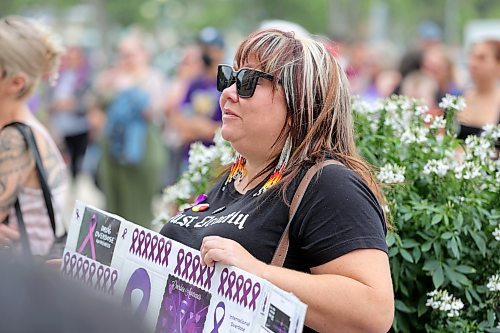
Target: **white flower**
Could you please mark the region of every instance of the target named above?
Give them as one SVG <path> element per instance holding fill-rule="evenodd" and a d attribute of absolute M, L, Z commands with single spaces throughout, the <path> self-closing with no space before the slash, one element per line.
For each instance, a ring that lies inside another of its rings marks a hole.
<path fill-rule="evenodd" d="M 495 274 L 489 278 L 488 284 L 486 286 L 491 292 L 495 292 L 500 291 L 500 276 L 499 274 Z"/>
<path fill-rule="evenodd" d="M 191 144 L 189 152 L 189 171 L 192 172 L 197 169 L 201 168 L 203 166 L 211 163 L 216 157 L 216 148 L 213 146 L 208 147 L 204 146 L 201 142 L 196 142 Z"/>
<path fill-rule="evenodd" d="M 379 173 L 377 177 L 380 182 L 388 184 L 402 183 L 405 179 L 405 167 L 403 166 L 399 166 L 395 164 L 387 164 L 381 168 Z"/>
<path fill-rule="evenodd" d="M 491 124 L 486 124 L 488 125 L 483 126 L 481 136 L 486 138 L 492 141 L 498 140 L 500 137 L 500 126 L 499 124 L 495 125 Z"/>
<path fill-rule="evenodd" d="M 496 227 L 492 234 L 497 241 L 500 241 L 500 226 Z"/>
<path fill-rule="evenodd" d="M 460 96 L 455 96 L 448 94 L 441 100 L 440 104 L 439 102 L 439 107 L 443 109 L 455 109 L 459 111 L 463 110 L 466 106 L 464 98 Z"/>
<path fill-rule="evenodd" d="M 428 298 L 425 306 L 429 306 L 434 309 L 445 312 L 448 317 L 457 317 L 459 314 L 459 312 L 464 306 L 463 302 L 459 299 L 450 294 L 445 290 L 435 290 L 426 294 L 430 297 Z"/>
<path fill-rule="evenodd" d="M 185 178 L 181 178 L 176 184 L 165 189 L 163 198 L 165 202 L 170 203 L 174 202 L 178 199 L 182 200 L 186 200 L 190 198 L 194 189 L 191 184 L 190 180 Z"/>
<path fill-rule="evenodd" d="M 423 173 L 427 175 L 433 173 L 439 176 L 445 176 L 447 173 L 451 168 L 451 167 L 446 159 L 438 160 L 432 159 L 427 162 L 423 169 Z"/>
<path fill-rule="evenodd" d="M 398 104 L 391 100 L 388 100 L 387 104 L 385 106 L 386 110 L 390 113 L 394 113 L 399 109 Z"/>
<path fill-rule="evenodd" d="M 431 125 L 430 124 L 430 128 L 435 129 L 441 129 L 446 127 L 446 121 L 443 116 L 436 116 L 438 117 L 434 117 L 434 119 Z"/>
<path fill-rule="evenodd" d="M 463 179 L 468 180 L 480 177 L 482 175 L 481 172 L 481 167 L 475 163 L 471 161 L 467 162 L 464 162 L 466 163 L 456 165 L 454 170 L 456 178 L 459 179 Z"/>
<path fill-rule="evenodd" d="M 401 142 L 405 144 L 410 144 L 416 142 L 416 136 L 410 131 L 412 130 L 406 129 L 401 136 Z"/>
<path fill-rule="evenodd" d="M 425 127 L 420 127 L 418 128 L 414 128 L 412 129 L 408 128 L 402 133 L 401 138 L 401 142 L 405 144 L 420 143 L 424 143 L 427 139 L 428 129 Z"/>
<path fill-rule="evenodd" d="M 478 156 L 479 160 L 485 164 L 489 162 L 490 156 L 494 151 L 493 147 L 491 143 L 487 138 L 483 137 L 472 136 L 468 136 L 465 141 L 466 149 L 466 160 L 473 160 Z"/>
<path fill-rule="evenodd" d="M 389 206 L 384 204 L 383 206 L 382 204 L 382 208 L 385 213 L 388 214 L 390 213 L 390 208 Z"/>
<path fill-rule="evenodd" d="M 417 105 L 415 108 L 415 114 L 418 116 L 422 116 L 426 114 L 429 110 L 428 106 L 426 105 Z"/>
<path fill-rule="evenodd" d="M 363 114 L 370 114 L 374 112 L 374 109 L 372 105 L 367 101 L 362 99 L 358 96 L 357 96 L 353 99 L 352 108 L 353 110 L 358 113 Z"/>
<path fill-rule="evenodd" d="M 433 118 L 434 117 L 430 114 L 426 114 L 424 117 L 423 121 L 426 123 L 428 123 L 428 124 L 432 122 Z"/>

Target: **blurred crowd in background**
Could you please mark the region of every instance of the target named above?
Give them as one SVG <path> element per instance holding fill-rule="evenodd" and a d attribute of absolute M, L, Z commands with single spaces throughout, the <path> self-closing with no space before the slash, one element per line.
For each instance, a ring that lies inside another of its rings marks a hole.
<path fill-rule="evenodd" d="M 209 26 L 197 31 L 177 45 L 174 52 L 167 52 L 155 45 L 154 38 L 142 29 L 135 27 L 126 30 L 113 42 L 111 57 L 103 60 L 103 50 L 69 42 L 58 79 L 55 83 L 42 85 L 30 101 L 31 109 L 50 130 L 71 168 L 75 188 L 71 200 L 83 199 L 77 188 L 82 178 L 92 187 L 91 203 L 148 227 L 155 214 L 154 205 L 163 188 L 175 182 L 188 165 L 188 150 L 191 143 L 198 141 L 210 144 L 222 116 L 218 100 L 220 94 L 216 89 L 217 64 L 232 63 L 233 53 L 242 37 L 233 32 Z M 400 94 L 422 99 L 432 113 L 439 113 L 438 103 L 445 94 L 464 95 L 469 106 L 458 121 L 463 127 L 464 135 L 487 124 L 497 124 L 500 119 L 500 100 L 498 86 L 500 62 L 500 33 L 491 29 L 482 31 L 460 45 L 445 44 L 442 26 L 432 21 L 422 21 L 414 32 L 412 42 L 402 47 L 388 40 L 369 41 L 324 35 L 320 36 L 339 60 L 348 76 L 353 93 L 369 101 Z M 290 22 L 278 21 L 266 21 L 261 26 L 292 29 L 298 34 L 307 33 L 305 29 Z"/>

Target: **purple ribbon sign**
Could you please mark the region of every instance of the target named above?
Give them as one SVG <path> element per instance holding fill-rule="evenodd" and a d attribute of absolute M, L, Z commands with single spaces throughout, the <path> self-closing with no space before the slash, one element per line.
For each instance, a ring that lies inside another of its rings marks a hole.
<path fill-rule="evenodd" d="M 134 271 L 129 280 L 124 293 L 122 304 L 127 307 L 131 308 L 131 295 L 134 290 L 138 290 L 142 291 L 142 298 L 140 303 L 134 313 L 135 318 L 142 321 L 144 318 L 148 308 L 150 298 L 151 290 L 151 283 L 150 278 L 146 270 L 142 268 L 139 268 Z"/>
<path fill-rule="evenodd" d="M 77 252 L 81 254 L 85 248 L 88 242 L 89 244 L 90 242 L 91 251 L 91 255 L 93 260 L 96 260 L 95 247 L 93 235 L 97 225 L 97 217 L 95 213 L 92 216 L 91 221 L 92 221 L 87 235 L 82 242 Z"/>
<path fill-rule="evenodd" d="M 225 305 L 221 300 L 217 305 L 214 311 L 214 318 L 213 316 L 214 322 L 214 327 L 210 333 L 219 333 L 219 328 L 221 328 L 223 322 L 225 317 Z M 222 310 L 222 314 L 219 319 L 218 317 L 217 319 L 217 310 L 220 309 Z"/>

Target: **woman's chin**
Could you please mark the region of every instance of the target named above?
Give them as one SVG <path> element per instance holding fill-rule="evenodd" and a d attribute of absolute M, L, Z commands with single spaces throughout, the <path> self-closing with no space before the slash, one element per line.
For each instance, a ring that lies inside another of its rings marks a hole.
<path fill-rule="evenodd" d="M 236 131 L 233 129 L 223 125 L 221 128 L 221 135 L 223 139 L 231 143 L 236 139 Z"/>

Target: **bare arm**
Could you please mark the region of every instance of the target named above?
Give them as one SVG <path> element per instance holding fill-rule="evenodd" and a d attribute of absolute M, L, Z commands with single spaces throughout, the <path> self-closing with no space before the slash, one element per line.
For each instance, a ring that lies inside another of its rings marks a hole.
<path fill-rule="evenodd" d="M 8 127 L 0 131 L 0 221 L 4 220 L 8 214 L 16 199 L 20 188 L 24 183 L 33 170 L 34 166 L 34 160 L 27 148 L 23 137 L 16 129 Z M 17 232 L 11 228 L 2 224 L 0 231 L 0 242 L 9 244 L 9 240 L 16 240 L 18 237 Z"/>
<path fill-rule="evenodd" d="M 320 266 L 311 269 L 312 275 L 266 264 L 256 259 L 237 243 L 231 240 L 215 236 L 211 236 L 204 239 L 201 250 L 204 263 L 211 265 L 217 261 L 230 265 L 236 266 L 256 275 L 264 278 L 281 288 L 293 293 L 308 305 L 306 320 L 306 325 L 320 332 L 387 332 L 392 324 L 394 312 L 394 304 L 392 286 L 388 258 L 386 254 L 380 250 L 370 249 L 356 250 Z"/>

